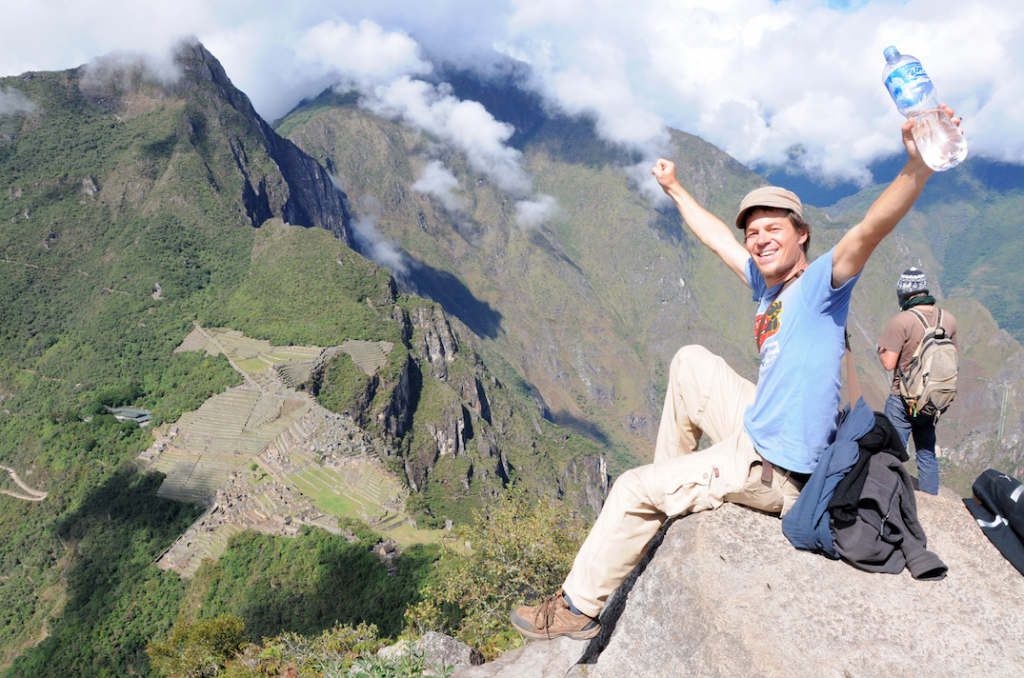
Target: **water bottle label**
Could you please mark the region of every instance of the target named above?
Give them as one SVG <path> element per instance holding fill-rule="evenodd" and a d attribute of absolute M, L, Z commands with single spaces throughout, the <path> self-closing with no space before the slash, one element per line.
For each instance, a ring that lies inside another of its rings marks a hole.
<path fill-rule="evenodd" d="M 913 107 L 932 96 L 934 89 L 932 82 L 919 62 L 910 62 L 896 69 L 886 78 L 885 84 L 890 94 L 901 112 Z"/>

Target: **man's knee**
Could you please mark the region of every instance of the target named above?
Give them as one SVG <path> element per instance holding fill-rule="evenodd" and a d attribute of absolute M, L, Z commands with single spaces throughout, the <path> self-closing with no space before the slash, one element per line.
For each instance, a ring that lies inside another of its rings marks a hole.
<path fill-rule="evenodd" d="M 642 467 L 630 469 L 622 473 L 614 482 L 609 492 L 609 501 L 613 496 L 630 503 L 639 498 L 647 497 L 650 493 L 641 471 Z"/>
<path fill-rule="evenodd" d="M 702 363 L 717 357 L 703 346 L 694 344 L 681 347 L 676 353 L 672 361 L 678 364 L 697 363 Z"/>
<path fill-rule="evenodd" d="M 709 370 L 719 357 L 701 345 L 688 345 L 679 349 L 672 360 L 671 369 L 676 379 L 691 381 L 699 373 Z"/>
<path fill-rule="evenodd" d="M 651 511 L 664 513 L 664 494 L 665 490 L 655 470 L 658 465 L 650 464 L 625 471 L 614 481 L 604 505 L 602 512 L 606 509 L 616 512 L 631 513 L 644 513 Z"/>

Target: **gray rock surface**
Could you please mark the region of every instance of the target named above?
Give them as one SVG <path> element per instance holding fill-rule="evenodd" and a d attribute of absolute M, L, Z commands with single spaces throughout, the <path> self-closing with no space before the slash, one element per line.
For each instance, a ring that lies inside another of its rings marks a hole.
<path fill-rule="evenodd" d="M 424 655 L 429 664 L 448 667 L 473 666 L 482 664 L 484 660 L 480 652 L 466 644 L 451 637 L 437 632 L 428 632 L 413 643 L 404 640 L 389 647 L 382 649 L 379 654 L 388 657 L 395 657 L 407 654 L 411 652 Z"/>
<path fill-rule="evenodd" d="M 512 676 L 639 677 L 816 677 L 857 678 L 909 676 L 979 676 L 994 678 L 1024 675 L 1024 578 L 1004 559 L 981 532 L 957 496 L 944 488 L 938 498 L 917 493 L 919 516 L 929 538 L 929 547 L 950 566 L 948 578 L 938 582 L 917 582 L 905 571 L 899 575 L 868 574 L 843 563 L 793 549 L 781 532 L 779 519 L 733 505 L 676 520 L 665 531 L 663 541 L 604 610 L 602 634 L 590 642 L 536 641 L 489 664 L 456 671 L 456 678 Z"/>

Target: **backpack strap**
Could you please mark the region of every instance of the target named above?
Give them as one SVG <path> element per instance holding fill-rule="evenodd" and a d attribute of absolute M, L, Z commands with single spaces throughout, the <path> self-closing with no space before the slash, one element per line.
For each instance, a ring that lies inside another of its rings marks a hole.
<path fill-rule="evenodd" d="M 917 317 L 926 331 L 931 328 L 931 327 L 923 315 L 915 308 L 909 309 L 909 311 Z M 941 309 L 937 309 L 939 310 L 940 318 L 941 320 Z"/>
<path fill-rule="evenodd" d="M 845 355 L 847 366 L 847 389 L 851 410 L 862 396 L 862 392 L 860 387 L 853 356 L 850 346 L 848 333 L 846 336 L 846 344 Z"/>

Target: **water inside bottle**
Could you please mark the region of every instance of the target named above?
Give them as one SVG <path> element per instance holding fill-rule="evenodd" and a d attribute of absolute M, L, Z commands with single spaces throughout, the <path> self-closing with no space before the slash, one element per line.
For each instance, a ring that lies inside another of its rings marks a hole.
<path fill-rule="evenodd" d="M 913 130 L 913 137 L 924 162 L 934 171 L 944 171 L 956 166 L 967 157 L 967 145 L 964 137 L 942 109 L 932 109 L 913 116 L 915 123 Z"/>

